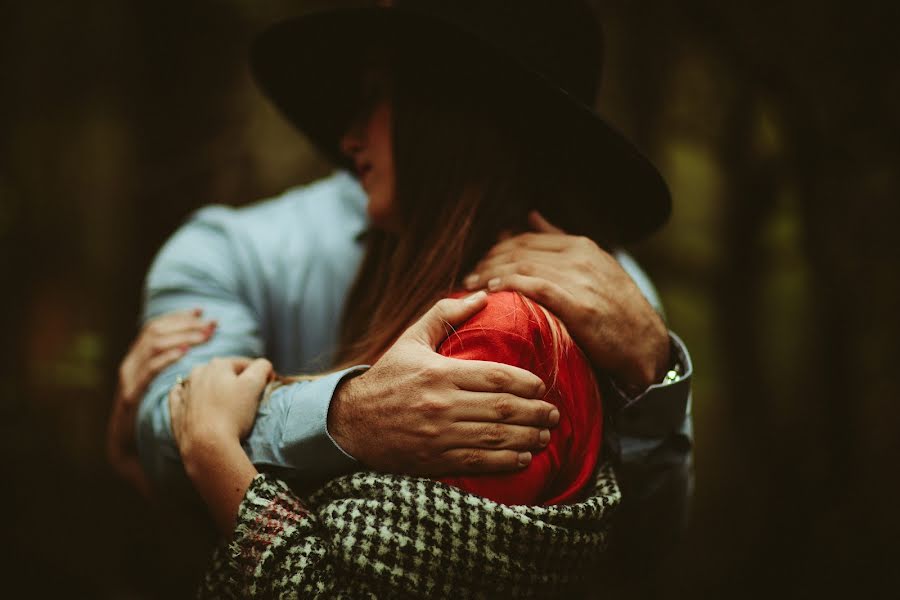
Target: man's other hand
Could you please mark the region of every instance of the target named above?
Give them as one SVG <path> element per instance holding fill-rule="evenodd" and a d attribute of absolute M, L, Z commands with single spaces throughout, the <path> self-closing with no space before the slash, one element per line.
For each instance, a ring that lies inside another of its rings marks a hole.
<path fill-rule="evenodd" d="M 508 237 L 495 245 L 464 281 L 467 289 L 515 290 L 542 304 L 561 319 L 596 368 L 608 374 L 629 393 L 636 393 L 661 380 L 669 363 L 669 337 L 666 325 L 631 278 L 613 257 L 588 238 L 570 235 L 546 221 L 538 212 L 534 211 L 528 217 L 535 232 Z"/>
<path fill-rule="evenodd" d="M 347 380 L 338 388 L 329 410 L 328 428 L 338 444 L 368 467 L 384 471 L 434 476 L 444 474 L 514 471 L 529 465 L 533 451 L 542 448 L 550 435 L 543 433 L 559 422 L 559 412 L 552 404 L 542 401 L 547 389 L 540 378 L 525 370 L 499 363 L 446 358 L 435 352 L 436 347 L 446 338 L 452 327 L 459 325 L 486 306 L 487 294 L 480 292 L 467 298 L 441 300 L 405 332 L 371 368 L 360 376 Z"/>

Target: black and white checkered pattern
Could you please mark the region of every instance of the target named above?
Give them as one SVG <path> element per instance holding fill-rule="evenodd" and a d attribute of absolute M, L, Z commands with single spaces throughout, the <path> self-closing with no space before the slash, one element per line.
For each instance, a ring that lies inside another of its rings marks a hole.
<path fill-rule="evenodd" d="M 611 467 L 602 466 L 590 497 L 577 504 L 546 506 L 506 506 L 429 479 L 362 472 L 335 479 L 302 504 L 283 482 L 264 476 L 257 477 L 242 504 L 233 543 L 217 552 L 199 596 L 213 598 L 275 597 L 282 598 L 493 598 L 504 597 L 527 598 L 560 597 L 599 567 L 606 545 L 609 516 L 622 497 Z"/>

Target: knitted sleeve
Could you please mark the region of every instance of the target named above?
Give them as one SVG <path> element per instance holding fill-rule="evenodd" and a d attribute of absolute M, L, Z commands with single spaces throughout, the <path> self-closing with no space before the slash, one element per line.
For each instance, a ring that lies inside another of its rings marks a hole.
<path fill-rule="evenodd" d="M 252 483 L 239 509 L 237 525 L 230 544 L 220 547 L 213 556 L 213 561 L 205 576 L 198 594 L 200 598 L 318 598 L 331 597 L 332 586 L 335 580 L 327 541 L 319 534 L 316 517 L 307 512 L 284 482 L 259 474 Z"/>
<path fill-rule="evenodd" d="M 361 472 L 334 479 L 300 503 L 284 483 L 262 476 L 255 478 L 240 509 L 238 525 L 231 543 L 219 549 L 200 589 L 199 598 L 417 598 L 461 600 L 467 598 L 567 598 L 602 566 L 610 515 L 622 498 L 611 467 L 602 465 L 587 498 L 578 503 L 547 506 L 507 506 L 432 480 L 406 476 Z"/>

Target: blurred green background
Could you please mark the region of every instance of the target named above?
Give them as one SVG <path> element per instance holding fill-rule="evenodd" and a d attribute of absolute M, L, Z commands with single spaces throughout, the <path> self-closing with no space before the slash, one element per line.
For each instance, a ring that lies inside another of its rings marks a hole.
<path fill-rule="evenodd" d="M 608 37 L 601 109 L 660 165 L 674 192 L 675 214 L 667 229 L 633 250 L 654 278 L 664 298 L 671 327 L 686 340 L 695 364 L 696 491 L 690 528 L 675 554 L 636 580 L 637 596 L 670 598 L 825 597 L 896 594 L 900 514 L 898 504 L 900 330 L 897 225 L 900 214 L 900 45 L 897 3 L 836 2 L 726 3 L 709 0 L 595 1 Z M 329 167 L 261 98 L 248 77 L 244 53 L 254 31 L 313 3 L 283 0 L 37 1 L 0 3 L 0 261 L 2 265 L 0 446 L 5 464 L 3 578 L 7 590 L 30 590 L 31 597 L 164 598 L 190 595 L 203 545 L 116 480 L 104 462 L 103 439 L 118 363 L 136 334 L 142 278 L 157 248 L 191 211 L 207 203 L 243 204 L 328 173 Z"/>

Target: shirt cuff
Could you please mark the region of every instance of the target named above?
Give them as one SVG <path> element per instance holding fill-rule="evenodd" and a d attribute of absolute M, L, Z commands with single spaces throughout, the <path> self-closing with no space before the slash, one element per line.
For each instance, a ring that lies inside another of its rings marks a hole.
<path fill-rule="evenodd" d="M 622 401 L 617 419 L 616 428 L 621 435 L 648 438 L 662 438 L 682 430 L 688 412 L 692 373 L 692 363 L 684 343 L 676 334 L 669 332 L 674 358 L 674 363 L 680 366 L 681 375 L 677 381 L 653 384 L 640 394 L 630 398 L 619 389 L 614 382 L 610 381 L 615 393 L 619 395 Z"/>
<path fill-rule="evenodd" d="M 356 375 L 366 370 L 368 366 L 356 366 L 309 381 L 300 382 L 280 387 L 273 392 L 268 401 L 261 405 L 254 428 L 245 444 L 245 449 L 252 462 L 257 466 L 286 468 L 291 470 L 293 475 L 303 480 L 325 480 L 359 469 L 359 463 L 338 445 L 327 430 L 327 420 L 329 407 L 336 388 L 345 378 Z"/>

